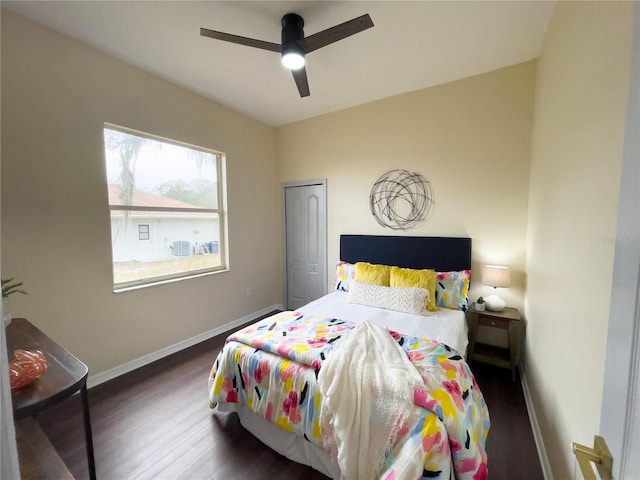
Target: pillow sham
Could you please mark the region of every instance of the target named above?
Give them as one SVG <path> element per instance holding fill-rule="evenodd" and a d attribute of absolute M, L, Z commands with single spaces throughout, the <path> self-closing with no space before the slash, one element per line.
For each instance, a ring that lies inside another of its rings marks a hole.
<path fill-rule="evenodd" d="M 338 261 L 336 265 L 336 270 L 333 283 L 333 289 L 336 290 L 348 292 L 349 290 L 349 282 L 354 279 L 355 271 L 355 265 L 344 261 Z"/>
<path fill-rule="evenodd" d="M 360 304 L 380 308 L 419 315 L 427 315 L 426 305 L 429 293 L 426 289 L 414 287 L 398 287 L 396 288 L 360 282 L 354 279 L 350 284 L 349 294 L 347 298 L 348 303 Z"/>
<path fill-rule="evenodd" d="M 438 309 L 435 300 L 436 279 L 437 273 L 433 270 L 427 269 L 421 270 L 397 267 L 393 265 L 390 272 L 390 287 L 416 287 L 426 289 L 430 294 L 426 300 L 426 308 L 430 311 L 437 311 Z"/>
<path fill-rule="evenodd" d="M 364 262 L 357 262 L 355 265 L 355 280 L 359 282 L 373 284 L 383 286 L 390 286 L 390 273 L 391 267 L 386 265 L 371 264 Z"/>
<path fill-rule="evenodd" d="M 438 307 L 467 311 L 468 307 L 468 301 L 467 297 L 470 281 L 471 270 L 465 270 L 461 271 L 437 272 L 436 294 L 436 303 Z"/>

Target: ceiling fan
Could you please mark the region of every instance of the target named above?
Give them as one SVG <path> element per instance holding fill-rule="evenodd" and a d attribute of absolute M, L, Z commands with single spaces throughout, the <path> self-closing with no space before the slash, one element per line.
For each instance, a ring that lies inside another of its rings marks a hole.
<path fill-rule="evenodd" d="M 264 41 L 202 28 L 199 35 L 211 38 L 280 53 L 283 65 L 291 71 L 301 97 L 309 96 L 310 92 L 305 67 L 305 55 L 318 49 L 353 35 L 374 26 L 370 16 L 366 14 L 309 36 L 305 38 L 303 29 L 304 21 L 302 17 L 294 13 L 288 13 L 282 17 L 281 23 L 282 25 L 281 44 Z"/>

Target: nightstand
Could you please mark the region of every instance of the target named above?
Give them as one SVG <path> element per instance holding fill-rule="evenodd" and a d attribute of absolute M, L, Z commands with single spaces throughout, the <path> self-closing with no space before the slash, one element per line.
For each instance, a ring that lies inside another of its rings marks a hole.
<path fill-rule="evenodd" d="M 486 310 L 480 312 L 476 311 L 474 302 L 471 307 L 468 313 L 470 331 L 469 354 L 468 356 L 469 360 L 474 360 L 502 367 L 511 369 L 512 375 L 512 381 L 515 381 L 516 374 L 517 336 L 517 324 L 520 320 L 520 314 L 516 308 L 505 307 L 501 312 L 495 312 Z M 476 342 L 478 330 L 479 326 L 508 330 L 508 348 L 502 348 Z"/>

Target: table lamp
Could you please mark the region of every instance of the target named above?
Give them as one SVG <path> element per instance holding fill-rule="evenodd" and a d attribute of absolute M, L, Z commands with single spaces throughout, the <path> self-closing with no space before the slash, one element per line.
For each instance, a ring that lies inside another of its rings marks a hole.
<path fill-rule="evenodd" d="M 510 287 L 510 273 L 508 267 L 492 265 L 486 265 L 483 271 L 482 279 L 482 283 L 493 287 L 494 289 L 493 293 L 485 298 L 486 307 L 488 310 L 498 312 L 503 310 L 506 304 L 497 294 L 497 287 L 503 288 Z"/>

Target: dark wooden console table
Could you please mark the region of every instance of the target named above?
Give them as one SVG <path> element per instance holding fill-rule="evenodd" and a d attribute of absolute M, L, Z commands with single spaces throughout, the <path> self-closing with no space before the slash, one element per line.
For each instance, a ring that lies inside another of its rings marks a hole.
<path fill-rule="evenodd" d="M 54 405 L 80 391 L 82 402 L 87 457 L 90 479 L 95 480 L 96 477 L 87 388 L 86 384 L 88 373 L 88 367 L 65 349 L 46 335 L 27 320 L 22 318 L 16 318 L 6 327 L 7 345 L 8 354 L 12 359 L 14 349 L 41 350 L 49 362 L 49 367 L 41 377 L 31 384 L 24 387 L 12 390 L 12 397 L 14 416 L 17 420 L 27 417 L 31 417 L 43 410 Z"/>

